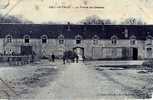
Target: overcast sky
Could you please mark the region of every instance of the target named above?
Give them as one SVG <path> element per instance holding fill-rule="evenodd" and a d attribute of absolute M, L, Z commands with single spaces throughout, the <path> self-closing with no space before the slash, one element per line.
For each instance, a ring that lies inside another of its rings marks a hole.
<path fill-rule="evenodd" d="M 65 22 L 69 21 L 75 23 L 88 16 L 96 15 L 100 17 L 100 18 L 107 19 L 115 20 L 115 21 L 119 22 L 129 17 L 133 17 L 144 20 L 146 22 L 149 24 L 153 24 L 153 0 L 8 0 L 9 1 L 9 5 L 6 0 L 0 0 L 0 14 L 4 15 L 8 13 L 8 15 L 13 15 L 22 17 L 26 19 L 35 23 L 42 23 L 50 21 L 57 22 Z M 86 3 L 89 6 L 95 6 L 104 7 L 104 9 L 94 9 L 72 8 L 68 9 L 56 8 L 50 8 L 48 7 L 54 5 L 59 6 L 63 4 L 64 5 L 71 5 L 71 7 L 74 7 L 82 5 L 83 6 L 85 6 Z M 18 5 L 17 3 L 18 1 Z"/>

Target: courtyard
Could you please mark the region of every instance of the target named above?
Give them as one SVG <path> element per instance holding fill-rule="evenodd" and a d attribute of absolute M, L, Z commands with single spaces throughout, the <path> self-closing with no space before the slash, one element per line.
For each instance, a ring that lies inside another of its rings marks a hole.
<path fill-rule="evenodd" d="M 140 61 L 123 62 L 117 61 L 119 62 L 90 61 L 75 63 L 68 63 L 64 64 L 60 60 L 53 63 L 46 60 L 42 60 L 42 61 L 22 66 L 9 66 L 6 64 L 1 64 L 0 71 L 0 98 L 6 98 L 18 100 L 24 99 L 47 100 L 81 100 L 102 100 L 100 99 L 107 100 L 114 100 L 133 99 L 146 99 L 152 97 L 153 87 L 153 72 L 145 69 L 141 66 L 142 62 Z M 120 66 L 125 65 L 126 66 Z"/>

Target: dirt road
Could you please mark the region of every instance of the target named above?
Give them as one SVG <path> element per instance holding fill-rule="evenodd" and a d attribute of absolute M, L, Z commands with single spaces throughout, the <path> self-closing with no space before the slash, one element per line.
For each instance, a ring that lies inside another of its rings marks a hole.
<path fill-rule="evenodd" d="M 117 99 L 115 100 L 126 98 L 138 98 L 145 95 L 145 96 L 149 94 L 147 94 L 142 90 L 143 86 L 147 85 L 146 81 L 144 81 L 136 75 L 136 73 L 132 75 L 133 74 L 129 74 L 134 72 L 129 71 L 119 70 L 120 71 L 108 70 L 98 71 L 92 66 L 93 67 L 84 65 L 86 64 L 80 63 L 73 63 L 71 64 L 67 64 L 65 65 L 65 69 L 59 74 L 57 79 L 55 80 L 57 81 L 52 82 L 46 87 L 42 89 L 38 90 L 38 92 L 34 98 L 37 99 L 51 99 L 55 100 L 55 99 L 59 100 L 63 99 L 62 100 L 68 99 L 71 100 L 75 98 L 76 99 L 82 99 L 95 100 L 103 98 L 104 99 Z"/>
<path fill-rule="evenodd" d="M 68 63 L 64 65 L 63 62 L 49 63 L 51 62 L 46 61 L 42 61 L 40 64 L 28 65 L 20 67 L 10 67 L 12 66 L 5 67 L 1 67 L 0 70 L 0 77 L 16 92 L 17 96 L 12 95 L 11 91 L 3 84 L 1 83 L 0 82 L 1 90 L 6 90 L 8 94 L 9 92 L 10 97 L 16 100 L 28 99 L 43 100 L 85 100 L 110 100 L 114 100 L 133 99 L 140 99 L 147 98 L 151 97 L 151 94 L 153 90 L 153 72 L 147 72 L 147 70 L 138 69 L 134 68 L 122 68 L 118 66 L 113 67 L 109 67 L 103 66 L 102 62 L 92 63 L 93 62 L 77 63 Z M 0 97 L 3 98 L 4 93 L 0 93 Z"/>

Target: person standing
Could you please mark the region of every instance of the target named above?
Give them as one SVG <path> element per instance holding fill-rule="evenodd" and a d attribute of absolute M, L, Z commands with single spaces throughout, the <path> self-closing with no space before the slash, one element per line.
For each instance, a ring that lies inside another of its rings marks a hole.
<path fill-rule="evenodd" d="M 83 54 L 82 59 L 83 57 L 83 63 L 85 60 L 85 56 Z"/>
<path fill-rule="evenodd" d="M 52 61 L 53 62 L 55 62 L 55 55 L 53 54 L 51 55 Z"/>
<path fill-rule="evenodd" d="M 76 55 L 76 63 L 78 63 L 79 57 L 80 56 Z"/>
<path fill-rule="evenodd" d="M 64 54 L 63 56 L 63 64 L 65 64 L 65 63 L 66 58 Z"/>

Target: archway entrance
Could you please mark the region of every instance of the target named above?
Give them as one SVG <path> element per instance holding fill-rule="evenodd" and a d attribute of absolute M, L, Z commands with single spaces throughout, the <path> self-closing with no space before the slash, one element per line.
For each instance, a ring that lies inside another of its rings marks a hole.
<path fill-rule="evenodd" d="M 84 48 L 80 47 L 77 47 L 73 48 L 73 51 L 78 55 L 79 59 L 79 60 L 83 60 L 84 52 Z"/>

